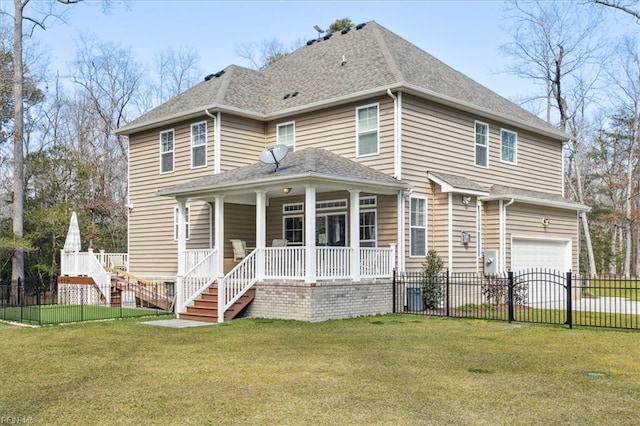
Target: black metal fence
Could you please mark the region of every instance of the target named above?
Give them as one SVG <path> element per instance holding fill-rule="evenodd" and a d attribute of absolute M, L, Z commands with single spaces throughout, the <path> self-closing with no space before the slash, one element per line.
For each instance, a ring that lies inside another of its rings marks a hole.
<path fill-rule="evenodd" d="M 569 272 L 564 273 L 556 271 L 539 269 L 500 275 L 487 275 L 471 273 L 454 273 L 444 272 L 430 278 L 421 272 L 394 273 L 394 311 L 422 315 L 457 317 L 554 324 L 633 329 L 640 329 L 640 280 L 606 276 L 591 278 L 576 276 Z"/>
<path fill-rule="evenodd" d="M 108 299 L 93 285 L 80 285 L 60 284 L 54 281 L 48 283 L 39 281 L 18 281 L 0 282 L 0 320 L 39 325 L 44 325 L 97 320 L 166 315 L 173 313 L 168 310 L 162 308 L 164 300 L 158 300 L 155 304 L 153 299 L 138 297 L 137 291 L 129 291 L 113 290 Z M 164 284 L 153 284 L 148 293 L 163 295 L 172 290 Z"/>

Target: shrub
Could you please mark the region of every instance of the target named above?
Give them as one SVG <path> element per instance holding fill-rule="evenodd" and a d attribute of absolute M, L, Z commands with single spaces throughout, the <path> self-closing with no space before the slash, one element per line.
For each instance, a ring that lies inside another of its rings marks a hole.
<path fill-rule="evenodd" d="M 504 304 L 508 303 L 508 279 L 504 277 L 492 276 L 487 276 L 482 285 L 482 293 L 489 301 L 495 305 Z M 518 279 L 514 280 L 513 299 L 513 305 L 524 305 L 527 301 L 527 286 L 524 280 Z"/>
<path fill-rule="evenodd" d="M 436 309 L 441 307 L 444 296 L 444 281 L 442 276 L 443 262 L 435 250 L 432 249 L 428 251 L 426 259 L 423 265 L 423 280 L 422 287 L 424 303 L 426 309 Z"/>

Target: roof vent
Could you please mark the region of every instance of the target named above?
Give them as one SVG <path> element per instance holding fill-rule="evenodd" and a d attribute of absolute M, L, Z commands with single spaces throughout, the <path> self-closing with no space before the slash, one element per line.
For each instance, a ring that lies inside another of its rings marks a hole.
<path fill-rule="evenodd" d="M 356 30 L 359 30 L 366 26 L 366 23 L 362 23 L 356 26 Z"/>
<path fill-rule="evenodd" d="M 214 74 L 210 74 L 204 77 L 204 81 L 208 81 L 212 79 L 213 77 L 214 79 Z"/>
<path fill-rule="evenodd" d="M 288 93 L 284 95 L 283 98 L 283 99 L 287 99 L 292 95 Z"/>
<path fill-rule="evenodd" d="M 214 77 L 217 78 L 221 76 L 225 73 L 225 70 L 221 70 L 214 74 Z"/>
<path fill-rule="evenodd" d="M 331 33 L 329 33 L 322 38 L 325 40 L 327 40 L 332 37 L 333 34 Z"/>
<path fill-rule="evenodd" d="M 296 91 L 291 94 L 291 98 L 292 98 L 298 95 L 299 93 L 300 92 Z"/>
<path fill-rule="evenodd" d="M 349 32 L 351 28 L 350 27 L 346 27 L 341 30 L 341 34 L 343 35 Z"/>
<path fill-rule="evenodd" d="M 314 39 L 307 41 L 306 45 L 309 46 L 315 43 L 317 41 Z"/>

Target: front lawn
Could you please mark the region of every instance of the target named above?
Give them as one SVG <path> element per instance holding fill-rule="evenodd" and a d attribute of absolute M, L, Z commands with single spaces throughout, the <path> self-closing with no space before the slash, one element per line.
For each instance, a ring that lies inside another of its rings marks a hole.
<path fill-rule="evenodd" d="M 109 319 L 151 316 L 158 315 L 166 315 L 169 313 L 156 309 L 132 308 L 111 307 L 91 305 L 79 305 L 54 304 L 50 305 L 40 305 L 28 306 L 4 307 L 0 309 L 0 320 L 20 322 L 27 324 L 48 325 L 65 323 Z"/>
<path fill-rule="evenodd" d="M 639 424 L 640 334 L 634 331 L 594 330 L 488 321 L 388 315 L 311 324 L 289 321 L 244 319 L 206 327 L 174 329 L 141 324 L 141 319 L 133 319 L 36 328 L 0 327 L 0 384 L 0 416 L 31 419 L 34 424 L 133 424 L 240 424 L 289 425 L 528 424 Z"/>

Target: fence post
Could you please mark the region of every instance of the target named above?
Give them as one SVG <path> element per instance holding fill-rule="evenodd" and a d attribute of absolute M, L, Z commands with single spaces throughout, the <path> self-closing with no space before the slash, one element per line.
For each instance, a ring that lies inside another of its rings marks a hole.
<path fill-rule="evenodd" d="M 392 313 L 396 313 L 397 311 L 396 307 L 397 301 L 396 297 L 397 295 L 396 287 L 397 283 L 396 279 L 397 275 L 397 272 L 395 268 L 393 270 L 392 291 L 392 305 L 393 303 L 392 309 Z"/>
<path fill-rule="evenodd" d="M 446 272 L 445 289 L 445 295 L 446 301 L 445 299 L 446 316 L 449 317 L 450 315 L 450 299 L 449 295 L 450 285 L 450 272 L 448 268 Z"/>
<path fill-rule="evenodd" d="M 568 324 L 570 329 L 572 329 L 572 323 L 573 325 L 572 316 L 572 274 L 569 270 L 566 275 L 567 307 L 566 305 L 567 311 L 567 320 L 565 324 Z"/>
<path fill-rule="evenodd" d="M 508 306 L 508 322 L 511 322 L 515 320 L 514 317 L 514 276 L 513 271 L 508 271 L 508 302 L 507 300 Z"/>

